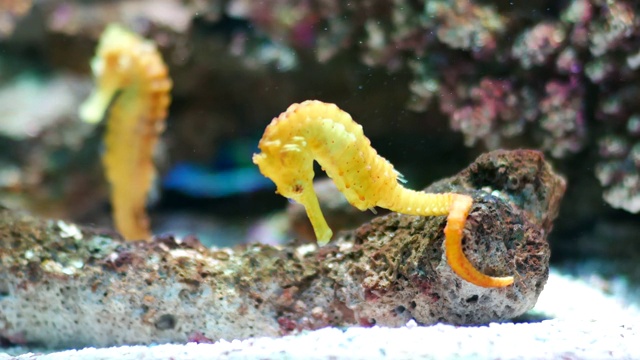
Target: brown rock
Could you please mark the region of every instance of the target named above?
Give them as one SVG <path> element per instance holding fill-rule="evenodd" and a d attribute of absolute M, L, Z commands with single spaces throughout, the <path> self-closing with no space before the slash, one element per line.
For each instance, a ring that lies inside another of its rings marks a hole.
<path fill-rule="evenodd" d="M 103 346 L 122 344 L 180 342 L 199 337 L 213 341 L 288 334 L 299 330 L 335 326 L 373 325 L 400 326 L 413 318 L 422 325 L 443 322 L 458 324 L 475 324 L 506 320 L 521 314 L 534 305 L 548 275 L 549 248 L 546 239 L 565 187 L 563 180 L 554 174 L 540 153 L 532 151 L 499 151 L 484 155 L 458 175 L 432 185 L 427 191 L 458 191 L 472 195 L 475 201 L 465 229 L 465 253 L 482 272 L 493 275 L 516 275 L 515 285 L 499 289 L 485 289 L 466 283 L 452 272 L 443 256 L 442 233 L 446 217 L 426 218 L 393 214 L 378 218 L 319 250 L 313 245 L 279 248 L 259 244 L 231 249 L 206 249 L 193 239 L 186 241 L 165 236 L 148 243 L 132 243 L 59 221 L 49 221 L 4 209 L 0 213 L 0 335 L 4 340 L 53 347 Z"/>

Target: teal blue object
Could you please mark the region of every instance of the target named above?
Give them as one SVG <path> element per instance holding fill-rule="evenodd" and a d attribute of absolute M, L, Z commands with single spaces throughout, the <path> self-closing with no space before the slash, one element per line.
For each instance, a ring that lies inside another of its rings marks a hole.
<path fill-rule="evenodd" d="M 172 190 L 180 192 L 193 197 L 207 197 L 211 198 L 226 197 L 270 188 L 275 189 L 275 185 L 270 180 L 263 176 L 255 166 L 247 167 L 235 168 L 228 170 L 217 171 L 204 166 L 188 163 L 177 163 L 168 173 L 163 180 L 163 188 L 167 190 Z"/>

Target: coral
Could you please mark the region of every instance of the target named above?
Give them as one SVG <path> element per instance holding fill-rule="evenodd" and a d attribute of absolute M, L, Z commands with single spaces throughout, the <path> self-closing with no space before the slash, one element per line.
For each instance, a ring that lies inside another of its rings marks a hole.
<path fill-rule="evenodd" d="M 595 172 L 598 179 L 605 188 L 603 195 L 604 200 L 612 206 L 634 213 L 640 213 L 640 108 L 637 99 L 640 88 L 634 84 L 620 84 L 607 80 L 608 76 L 602 81 L 607 86 L 617 88 L 599 101 L 596 115 L 606 130 L 603 135 L 599 137 L 597 147 L 600 160 L 596 165 Z M 640 81 L 639 76 L 636 81 Z"/>
<path fill-rule="evenodd" d="M 545 64 L 553 54 L 555 54 L 565 39 L 566 35 L 562 26 L 558 23 L 541 23 L 522 33 L 513 46 L 512 54 L 514 58 L 519 59 L 521 64 L 524 69 L 529 69 L 537 65 Z"/>
<path fill-rule="evenodd" d="M 543 138 L 541 146 L 555 157 L 564 157 L 571 153 L 574 153 L 580 150 L 586 140 L 586 121 L 583 109 L 583 97 L 584 87 L 580 86 L 576 77 L 572 77 L 569 82 L 551 81 L 545 85 L 545 96 L 539 103 L 541 115 L 540 120 L 540 126 L 545 132 L 542 137 Z"/>
<path fill-rule="evenodd" d="M 497 12 L 494 6 L 478 4 L 472 1 L 458 1 L 438 0 L 425 2 L 423 25 L 430 29 L 434 29 L 440 42 L 454 49 L 461 49 L 476 52 L 491 52 L 496 48 L 499 35 L 506 30 L 506 23 L 502 15 Z"/>
<path fill-rule="evenodd" d="M 599 144 L 599 154 L 605 160 L 598 164 L 596 171 L 599 181 L 608 188 L 604 193 L 604 199 L 609 203 L 616 207 L 635 213 L 640 212 L 640 115 L 634 114 L 627 120 L 627 125 L 628 133 L 632 135 L 631 141 L 623 136 L 610 135 L 602 138 Z"/>
<path fill-rule="evenodd" d="M 639 63 L 636 54 L 627 50 L 635 48 L 640 41 L 640 27 L 636 15 L 639 9 L 637 3 L 624 1 L 572 0 L 541 16 L 535 12 L 526 13 L 513 6 L 500 9 L 499 19 L 503 19 L 503 33 L 510 35 L 498 37 L 497 43 L 469 53 L 467 57 L 477 59 L 474 65 L 466 64 L 465 56 L 455 55 L 463 61 L 408 60 L 417 77 L 411 87 L 415 95 L 414 103 L 421 109 L 439 95 L 441 111 L 449 116 L 452 128 L 462 132 L 469 146 L 481 139 L 487 148 L 503 147 L 507 138 L 530 133 L 534 144 L 557 158 L 567 158 L 592 144 L 587 137 L 588 131 L 600 133 L 600 124 L 588 122 L 595 117 L 607 122 L 600 143 L 628 143 L 623 155 L 614 158 L 601 151 L 601 161 L 595 168 L 598 179 L 605 188 L 604 198 L 610 205 L 634 212 L 640 211 L 640 205 L 635 205 L 638 192 L 638 168 L 634 164 L 634 153 L 631 149 L 637 135 L 624 130 L 624 123 L 631 114 L 638 111 L 636 104 L 640 93 L 636 88 L 630 89 L 628 85 L 638 81 L 636 69 Z M 452 59 L 454 53 L 433 45 L 437 55 Z M 594 109 L 589 103 L 595 97 L 603 98 Z M 419 53 L 430 53 L 428 49 L 422 48 Z M 451 48 L 459 48 L 440 39 Z M 476 11 L 467 16 L 476 16 Z"/>
<path fill-rule="evenodd" d="M 553 21 L 550 16 L 540 23 L 522 27 L 530 20 L 516 8 L 509 8 L 492 11 L 480 11 L 481 5 L 475 4 L 467 13 L 467 24 L 482 27 L 487 22 L 501 24 L 492 26 L 494 37 L 484 45 L 480 44 L 474 48 L 458 46 L 439 38 L 443 44 L 431 43 L 419 51 L 432 55 L 419 60 L 409 60 L 408 64 L 416 76 L 411 88 L 414 94 L 413 109 L 422 110 L 433 100 L 437 98 L 442 112 L 448 115 L 452 128 L 464 134 L 467 145 L 473 145 L 480 140 L 488 148 L 503 147 L 506 139 L 532 132 L 541 140 L 538 145 L 557 157 L 563 157 L 581 150 L 584 144 L 585 122 L 583 104 L 585 91 L 579 72 L 583 70 L 581 57 L 583 50 L 568 46 L 572 28 L 562 21 Z M 473 19 L 481 15 L 490 18 L 477 24 Z M 469 32 L 457 27 L 446 27 L 451 32 Z M 446 25 L 440 24 L 433 29 L 439 34 Z M 555 69 L 545 75 L 537 76 L 547 69 Z M 468 51 L 461 53 L 452 51 L 461 48 Z"/>
<path fill-rule="evenodd" d="M 510 82 L 486 77 L 482 78 L 478 84 L 469 88 L 458 83 L 455 77 L 441 86 L 440 105 L 441 111 L 450 116 L 452 129 L 462 132 L 465 136 L 465 144 L 469 146 L 473 145 L 480 139 L 490 148 L 496 147 L 500 142 L 500 136 L 520 134 L 523 130 L 525 121 L 520 110 L 521 100 L 515 93 Z"/>
<path fill-rule="evenodd" d="M 635 8 L 628 2 L 619 0 L 615 1 L 611 1 L 593 0 L 592 4 L 599 8 L 601 17 L 590 23 L 590 29 L 589 50 L 596 57 L 604 55 L 606 52 L 616 48 L 623 41 L 637 35 L 638 27 L 638 19 L 636 19 L 637 7 Z"/>

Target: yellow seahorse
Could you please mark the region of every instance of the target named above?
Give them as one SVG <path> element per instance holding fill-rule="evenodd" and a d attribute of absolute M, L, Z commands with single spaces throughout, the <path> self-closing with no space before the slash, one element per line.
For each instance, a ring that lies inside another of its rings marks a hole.
<path fill-rule="evenodd" d="M 488 287 L 503 287 L 513 283 L 513 277 L 490 277 L 478 271 L 464 255 L 461 244 L 464 226 L 472 204 L 472 198 L 466 195 L 451 193 L 433 194 L 407 189 L 397 182 L 402 179 L 390 163 L 376 152 L 363 132 L 362 126 L 356 123 L 349 114 L 339 109 L 336 105 L 312 100 L 292 105 L 269 124 L 259 144 L 261 154 L 254 154 L 253 161 L 260 169 L 261 173 L 276 184 L 278 193 L 303 205 L 312 224 L 318 241 L 321 245 L 326 244 L 333 235 L 322 214 L 312 183 L 314 175 L 313 164 L 314 159 L 318 162 L 351 204 L 361 210 L 371 209 L 377 206 L 401 213 L 413 215 L 430 216 L 448 215 L 447 224 L 444 231 L 447 260 L 452 269 L 463 279 L 479 286 Z"/>
<path fill-rule="evenodd" d="M 102 159 L 108 181 L 111 186 L 111 200 L 115 225 L 125 238 L 129 240 L 150 238 L 149 222 L 145 208 L 147 195 L 150 190 L 155 174 L 152 156 L 159 135 L 163 130 L 169 104 L 172 82 L 168 74 L 168 69 L 154 43 L 146 40 L 120 26 L 113 24 L 107 27 L 101 37 L 91 67 L 96 80 L 96 87 L 90 96 L 80 107 L 80 117 L 87 122 L 99 122 L 104 117 L 108 118 L 105 140 L 106 150 Z"/>

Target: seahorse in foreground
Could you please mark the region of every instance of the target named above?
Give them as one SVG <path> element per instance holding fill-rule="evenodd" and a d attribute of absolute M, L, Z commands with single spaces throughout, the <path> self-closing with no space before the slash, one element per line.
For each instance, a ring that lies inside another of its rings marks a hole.
<path fill-rule="evenodd" d="M 377 206 L 404 214 L 426 216 L 448 215 L 447 224 L 444 230 L 447 261 L 456 274 L 465 280 L 481 287 L 504 287 L 513 283 L 513 277 L 491 277 L 477 270 L 464 255 L 462 247 L 463 230 L 473 201 L 470 196 L 452 193 L 433 194 L 407 189 L 397 182 L 403 180 L 392 164 L 378 154 L 364 134 L 362 127 L 353 120 L 350 115 L 333 104 L 312 100 L 292 105 L 269 124 L 259 144 L 261 154 L 254 154 L 253 161 L 260 169 L 261 173 L 276 184 L 278 193 L 303 205 L 312 224 L 319 244 L 324 245 L 331 239 L 332 232 L 322 214 L 312 182 L 314 177 L 313 160 L 317 161 L 351 204 L 361 210 L 372 209 Z"/>
<path fill-rule="evenodd" d="M 113 23 L 107 27 L 101 37 L 91 67 L 96 80 L 96 87 L 90 96 L 80 107 L 80 117 L 85 121 L 95 123 L 106 117 L 108 122 L 105 137 L 106 150 L 102 158 L 107 178 L 111 186 L 111 200 L 115 225 L 118 230 L 127 240 L 146 239 L 150 237 L 149 222 L 145 208 L 147 197 L 155 176 L 155 170 L 152 157 L 159 135 L 164 130 L 164 122 L 171 99 L 169 93 L 172 87 L 172 82 L 168 74 L 168 69 L 154 43 L 146 40 Z"/>

